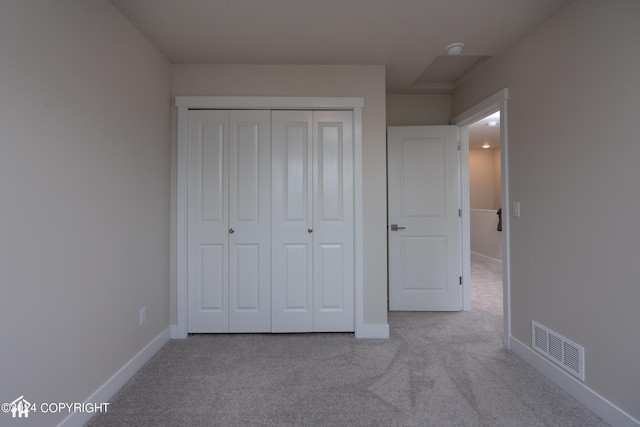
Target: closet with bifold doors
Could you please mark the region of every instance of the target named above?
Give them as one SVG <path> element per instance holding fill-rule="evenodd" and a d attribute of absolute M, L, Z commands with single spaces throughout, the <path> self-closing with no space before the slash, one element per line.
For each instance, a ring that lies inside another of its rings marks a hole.
<path fill-rule="evenodd" d="M 187 186 L 187 261 L 188 333 L 354 331 L 354 196 L 353 111 L 263 110 L 226 110 L 194 109 L 188 111 Z"/>

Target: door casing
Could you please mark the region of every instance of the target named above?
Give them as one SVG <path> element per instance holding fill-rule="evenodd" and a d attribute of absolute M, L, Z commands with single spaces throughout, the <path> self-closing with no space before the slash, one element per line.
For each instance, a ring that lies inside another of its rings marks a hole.
<path fill-rule="evenodd" d="M 502 229 L 503 263 L 503 342 L 506 348 L 510 350 L 511 328 L 510 270 L 510 214 L 508 152 L 508 135 L 507 131 L 508 115 L 507 111 L 508 89 L 504 88 L 451 119 L 450 124 L 460 126 L 461 173 L 462 247 L 463 301 L 463 311 L 472 310 L 470 280 L 471 276 L 470 219 L 469 164 L 469 142 L 468 125 L 496 111 L 500 111 L 501 159 L 502 194 Z"/>
<path fill-rule="evenodd" d="M 176 195 L 176 290 L 177 319 L 175 327 L 171 327 L 171 337 L 178 339 L 188 338 L 187 239 L 187 172 L 188 110 L 193 109 L 249 109 L 294 110 L 299 109 L 322 110 L 353 110 L 354 158 L 354 248 L 355 334 L 356 338 L 389 338 L 388 325 L 384 330 L 373 325 L 369 325 L 364 323 L 363 244 L 363 195 L 362 154 L 362 110 L 365 99 L 358 97 L 260 97 L 176 96 L 175 105 L 178 109 L 177 162 L 176 176 L 177 180 Z"/>
<path fill-rule="evenodd" d="M 502 233 L 503 255 L 503 302 L 504 344 L 506 348 L 510 348 L 511 326 L 510 271 L 510 248 L 509 244 L 510 222 L 510 215 L 508 153 L 508 135 L 507 130 L 508 116 L 507 111 L 508 89 L 505 87 L 452 119 L 451 124 L 460 126 L 461 145 L 462 210 L 462 239 L 463 257 L 462 261 L 463 269 L 463 294 L 463 310 L 471 310 L 471 289 L 469 282 L 471 273 L 470 246 L 470 205 L 469 182 L 469 146 L 468 125 L 496 111 L 500 111 L 501 166 L 502 188 Z"/>

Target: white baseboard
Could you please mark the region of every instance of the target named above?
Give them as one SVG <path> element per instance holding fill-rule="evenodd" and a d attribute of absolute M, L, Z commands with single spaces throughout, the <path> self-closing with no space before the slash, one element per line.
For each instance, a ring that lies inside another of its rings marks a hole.
<path fill-rule="evenodd" d="M 356 329 L 355 334 L 356 338 L 363 339 L 385 339 L 389 338 L 389 324 L 361 324 Z"/>
<path fill-rule="evenodd" d="M 389 338 L 389 324 L 361 324 L 357 329 L 355 333 L 356 338 L 365 338 L 363 339 L 372 338 Z M 170 327 L 170 337 L 173 339 L 178 339 L 177 325 L 173 324 Z"/>
<path fill-rule="evenodd" d="M 510 337 L 511 350 L 517 355 L 531 365 L 546 377 L 568 393 L 605 421 L 615 427 L 640 427 L 640 422 L 594 391 L 581 382 L 574 378 L 552 363 L 544 358 L 540 354 L 513 337 Z"/>
<path fill-rule="evenodd" d="M 170 340 L 170 328 L 168 327 L 163 331 L 150 342 L 122 367 L 90 396 L 84 403 L 101 403 L 108 402 L 111 397 L 146 363 Z M 69 427 L 82 426 L 95 414 L 82 412 L 73 412 L 60 423 L 58 427 Z"/>
<path fill-rule="evenodd" d="M 485 255 L 475 252 L 471 251 L 471 258 L 472 262 L 474 260 L 486 262 L 497 266 L 502 267 L 503 263 L 502 260 L 497 259 L 489 257 Z"/>

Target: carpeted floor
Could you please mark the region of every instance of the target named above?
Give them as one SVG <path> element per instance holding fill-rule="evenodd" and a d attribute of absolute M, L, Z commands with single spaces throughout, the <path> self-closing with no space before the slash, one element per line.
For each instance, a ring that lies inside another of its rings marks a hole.
<path fill-rule="evenodd" d="M 389 312 L 391 336 L 389 340 L 357 340 L 350 334 L 214 335 L 194 335 L 185 340 L 172 340 L 115 395 L 107 413 L 94 416 L 88 426 L 551 426 L 607 426 L 604 422 L 512 353 L 505 350 L 502 344 L 502 292 L 500 267 L 474 261 L 472 272 L 474 310 L 466 312 L 446 313 Z"/>

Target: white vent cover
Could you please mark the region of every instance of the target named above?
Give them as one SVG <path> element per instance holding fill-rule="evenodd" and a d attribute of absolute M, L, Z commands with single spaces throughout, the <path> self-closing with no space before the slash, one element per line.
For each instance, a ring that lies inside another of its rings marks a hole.
<path fill-rule="evenodd" d="M 583 381 L 585 380 L 584 359 L 584 348 L 532 320 L 532 347 L 569 372 Z"/>

